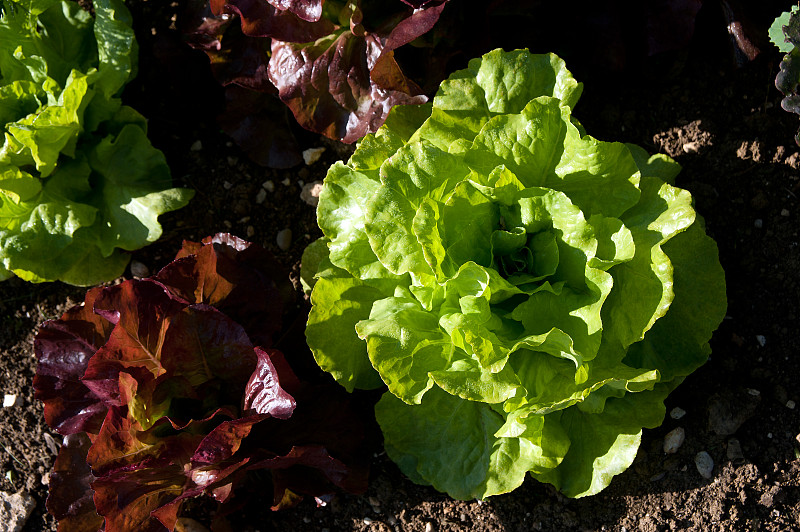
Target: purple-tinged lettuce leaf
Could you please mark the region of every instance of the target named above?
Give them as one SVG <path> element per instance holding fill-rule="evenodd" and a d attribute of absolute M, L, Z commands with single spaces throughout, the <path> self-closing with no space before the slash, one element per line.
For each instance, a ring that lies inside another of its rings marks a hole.
<path fill-rule="evenodd" d="M 73 308 L 66 312 L 60 320 L 51 320 L 42 325 L 34 343 L 34 348 L 38 361 L 34 384 L 36 398 L 45 403 L 44 414 L 46 422 L 60 434 L 66 435 L 84 432 L 97 433 L 108 406 L 81 381 L 90 359 L 109 338 L 113 325 L 93 312 L 94 302 L 101 292 L 102 288 L 95 288 L 87 292 L 84 304 Z"/>
<path fill-rule="evenodd" d="M 294 411 L 296 404 L 294 398 L 290 395 L 279 385 L 278 380 L 279 375 L 271 358 L 273 354 L 282 356 L 278 350 L 265 351 L 256 347 L 255 352 L 258 358 L 257 366 L 245 388 L 243 410 L 246 412 L 251 410 L 260 415 L 268 415 L 281 419 L 288 419 Z"/>
<path fill-rule="evenodd" d="M 103 518 L 96 513 L 91 483 L 96 479 L 86 461 L 86 456 L 91 443 L 86 433 L 75 433 L 65 437 L 52 471 L 50 475 L 49 494 L 47 501 L 47 509 L 59 522 L 59 532 L 95 532 L 103 527 Z"/>
<path fill-rule="evenodd" d="M 287 504 L 287 492 L 309 495 L 323 491 L 332 491 L 332 486 L 336 486 L 352 492 L 363 492 L 366 487 L 366 479 L 354 477 L 350 467 L 344 463 L 332 457 L 324 447 L 317 445 L 294 446 L 286 455 L 267 459 L 251 464 L 248 468 L 252 470 L 264 468 L 272 470 L 273 484 L 274 509 L 287 507 L 291 502 Z M 311 470 L 310 474 L 296 475 L 293 468 L 301 467 Z M 288 497 L 294 503 L 293 497 Z"/>
<path fill-rule="evenodd" d="M 230 235 L 220 234 L 205 239 L 200 243 L 185 241 L 175 260 L 160 271 L 154 278 L 165 284 L 174 295 L 190 303 L 203 303 L 215 307 L 241 325 L 254 343 L 262 347 L 272 347 L 273 335 L 281 329 L 284 309 L 292 303 L 294 296 L 287 274 L 270 253 L 260 246 L 256 246 Z"/>
<path fill-rule="evenodd" d="M 270 79 L 278 89 L 281 100 L 289 106 L 300 124 L 309 129 L 348 143 L 352 143 L 381 126 L 392 106 L 396 105 L 424 103 L 427 99 L 416 84 L 405 76 L 393 56 L 394 49 L 407 43 L 431 29 L 440 15 L 446 2 L 435 2 L 430 6 L 421 8 L 404 18 L 385 34 L 367 32 L 361 24 L 363 15 L 357 8 L 351 16 L 350 29 L 342 28 L 315 42 L 292 42 L 273 38 L 269 69 Z"/>
<path fill-rule="evenodd" d="M 192 46 L 208 53 L 216 78 L 225 85 L 230 83 L 269 92 L 263 85 L 263 65 L 269 62 L 269 79 L 278 90 L 279 98 L 289 106 L 298 122 L 305 128 L 345 142 L 353 142 L 378 128 L 393 105 L 424 103 L 427 99 L 415 82 L 405 75 L 394 57 L 394 50 L 430 31 L 440 16 L 448 0 L 421 2 L 395 2 L 381 6 L 370 4 L 363 13 L 360 2 L 344 5 L 333 1 L 323 11 L 321 2 L 267 2 L 255 0 L 211 0 L 209 10 L 200 15 L 199 5 L 194 5 L 185 31 Z M 241 113 L 236 113 L 229 117 L 227 130 L 242 132 L 236 142 L 249 141 L 248 153 L 256 153 L 254 143 L 244 132 L 250 128 L 234 127 L 233 122 Z M 268 60 L 263 45 L 271 40 L 271 56 Z M 229 21 L 233 14 L 241 20 L 240 29 Z M 272 165 L 273 158 L 269 157 L 265 164 Z M 240 90 L 236 96 L 246 97 Z M 264 129 L 260 120 L 257 128 Z"/>
<path fill-rule="evenodd" d="M 364 428 L 350 398 L 336 384 L 313 384 L 299 380 L 280 348 L 288 348 L 292 359 L 302 368 L 302 357 L 311 355 L 280 326 L 284 310 L 293 296 L 285 272 L 264 249 L 224 233 L 198 242 L 186 242 L 176 258 L 155 277 L 90 290 L 84 304 L 43 325 L 35 344 L 40 371 L 35 380 L 36 396 L 45 402 L 46 420 L 61 433 L 75 435 L 59 456 L 50 506 L 63 532 L 103 528 L 108 532 L 173 529 L 185 499 L 207 494 L 220 503 L 230 504 L 237 488 L 253 469 L 273 471 L 275 507 L 286 507 L 301 495 L 324 496 L 339 488 L 363 492 L 367 477 Z M 254 336 L 271 345 L 280 333 L 281 344 L 267 348 L 255 347 L 247 331 L 233 316 L 247 323 Z"/>
<path fill-rule="evenodd" d="M 218 17 L 223 14 L 240 16 L 242 30 L 247 36 L 270 37 L 285 41 L 298 42 L 307 42 L 319 39 L 335 31 L 335 25 L 330 21 L 313 15 L 318 8 L 311 6 L 306 9 L 287 10 L 278 8 L 275 4 L 294 4 L 299 8 L 301 4 L 319 4 L 319 12 L 321 16 L 321 2 L 266 2 L 262 0 L 211 0 L 210 4 L 212 13 Z"/>
<path fill-rule="evenodd" d="M 275 7 L 284 11 L 290 11 L 303 20 L 310 22 L 319 21 L 322 14 L 322 8 L 323 0 L 266 0 Z"/>

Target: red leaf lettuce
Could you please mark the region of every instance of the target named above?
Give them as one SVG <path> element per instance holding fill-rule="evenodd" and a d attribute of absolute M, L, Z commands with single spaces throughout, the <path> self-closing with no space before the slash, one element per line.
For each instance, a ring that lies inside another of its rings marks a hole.
<path fill-rule="evenodd" d="M 424 103 L 427 99 L 417 85 L 404 74 L 394 57 L 394 50 L 410 42 L 430 30 L 439 18 L 448 0 L 377 2 L 367 0 L 355 2 L 310 0 L 211 0 L 207 7 L 195 2 L 191 20 L 185 27 L 190 45 L 203 50 L 209 55 L 215 76 L 224 86 L 233 84 L 253 90 L 275 94 L 286 104 L 303 127 L 331 138 L 351 143 L 378 129 L 393 105 Z M 236 138 L 241 132 L 228 120 L 227 132 Z"/>
<path fill-rule="evenodd" d="M 280 347 L 287 348 L 290 360 L 306 354 L 299 347 L 277 342 L 283 316 L 293 295 L 289 281 L 266 250 L 226 234 L 219 234 L 200 243 L 186 242 L 175 260 L 153 277 L 88 291 L 84 304 L 68 311 L 59 319 L 44 323 L 34 343 L 38 364 L 34 385 L 37 398 L 44 401 L 46 422 L 66 438 L 52 473 L 48 510 L 59 519 L 59 530 L 147 531 L 173 530 L 183 501 L 206 493 L 221 503 L 229 501 L 248 470 L 271 470 L 274 509 L 294 504 L 304 495 L 322 496 L 340 488 L 356 492 L 365 490 L 367 474 L 364 464 L 364 431 L 345 395 L 334 383 L 315 384 L 298 379 Z"/>

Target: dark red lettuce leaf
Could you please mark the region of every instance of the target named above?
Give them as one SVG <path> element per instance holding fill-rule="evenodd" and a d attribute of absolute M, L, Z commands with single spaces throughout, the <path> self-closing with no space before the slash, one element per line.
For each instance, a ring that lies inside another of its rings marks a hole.
<path fill-rule="evenodd" d="M 299 8 L 295 11 L 278 9 L 275 5 L 280 4 L 319 4 L 319 14 L 321 14 L 321 2 L 304 2 L 296 0 L 288 2 L 256 0 L 210 0 L 211 10 L 215 16 L 226 15 L 238 15 L 241 20 L 242 31 L 249 36 L 264 37 L 270 37 L 293 42 L 307 42 L 316 40 L 332 33 L 335 29 L 335 25 L 330 21 L 322 19 L 318 15 L 314 18 L 304 19 L 308 14 L 316 12 L 316 7 L 310 6 L 306 9 Z"/>
<path fill-rule="evenodd" d="M 176 296 L 191 303 L 203 303 L 213 306 L 241 325 L 255 344 L 264 347 L 273 346 L 273 335 L 282 328 L 282 316 L 285 308 L 294 301 L 294 293 L 287 274 L 267 250 L 227 234 L 218 234 L 199 243 L 185 241 L 175 260 L 160 271 L 154 278 L 163 283 Z"/>
<path fill-rule="evenodd" d="M 317 21 L 321 18 L 323 0 L 267 0 L 272 5 L 281 10 L 289 10 L 303 20 L 311 22 Z"/>
<path fill-rule="evenodd" d="M 223 131 L 233 139 L 254 162 L 272 168 L 289 168 L 302 162 L 301 149 L 289 123 L 294 121 L 287 109 L 277 97 L 277 90 L 269 80 L 267 69 L 270 51 L 270 40 L 248 37 L 242 33 L 238 17 L 215 17 L 211 11 L 206 0 L 193 0 L 185 11 L 182 27 L 186 42 L 194 48 L 203 50 L 209 58 L 211 71 L 218 82 L 225 87 L 225 109 L 216 118 Z"/>
<path fill-rule="evenodd" d="M 330 20 L 323 17 L 322 3 L 297 0 L 211 0 L 209 10 L 201 15 L 196 4 L 184 30 L 190 45 L 208 53 L 216 77 L 222 84 L 234 84 L 270 93 L 264 85 L 263 68 L 266 63 L 263 48 L 270 40 L 272 57 L 269 61 L 269 79 L 278 90 L 279 97 L 292 111 L 297 120 L 304 128 L 350 143 L 379 128 L 393 105 L 424 103 L 427 99 L 416 84 L 405 75 L 393 56 L 393 51 L 429 31 L 437 21 L 448 0 L 378 3 L 370 2 L 369 20 L 365 20 L 359 1 L 355 7 L 334 2 L 326 13 Z M 236 112 L 229 116 L 226 131 L 239 133 L 237 142 L 248 141 L 247 151 L 251 156 L 261 153 L 255 148 L 267 143 L 252 141 L 253 130 L 276 130 L 264 127 L 263 120 L 249 120 L 247 126 L 235 127 L 232 121 L 244 114 Z M 252 96 L 240 91 L 229 95 L 247 98 L 251 103 L 236 105 L 238 109 L 253 107 Z M 261 162 L 270 166 L 278 159 L 261 157 Z M 230 23 L 233 14 L 241 21 L 239 28 Z"/>
<path fill-rule="evenodd" d="M 121 470 L 98 479 L 91 485 L 94 492 L 94 501 L 98 512 L 105 518 L 105 531 L 125 531 L 160 532 L 173 529 L 177 520 L 178 506 L 171 504 L 186 491 L 190 482 L 179 465 L 172 464 L 164 466 L 140 468 L 132 471 Z M 157 517 L 152 514 L 160 508 L 166 509 Z"/>
<path fill-rule="evenodd" d="M 67 435 L 64 439 L 50 476 L 49 487 L 49 495 L 46 503 L 48 511 L 59 521 L 58 532 L 97 532 L 103 525 L 103 518 L 96 513 L 91 484 L 95 479 L 86 461 L 86 457 L 91 441 L 85 432 Z"/>
<path fill-rule="evenodd" d="M 255 352 L 258 357 L 257 366 L 245 388 L 243 411 L 270 416 L 281 419 L 288 419 L 292 414 L 296 406 L 295 400 L 278 382 L 279 375 L 271 358 L 274 354 L 282 357 L 281 353 L 276 350 L 264 351 L 256 347 Z"/>
<path fill-rule="evenodd" d="M 58 320 L 52 320 L 43 324 L 34 342 L 34 350 L 38 361 L 34 381 L 35 397 L 45 403 L 44 414 L 46 422 L 55 430 L 63 435 L 97 431 L 108 408 L 97 395 L 84 385 L 81 380 L 91 358 L 100 347 L 105 344 L 114 325 L 93 312 L 94 301 L 103 289 L 95 288 L 87 292 L 84 304 L 70 309 Z"/>
<path fill-rule="evenodd" d="M 263 460 L 250 465 L 247 469 L 270 469 L 273 477 L 273 494 L 274 510 L 295 505 L 300 500 L 290 494 L 311 495 L 322 492 L 333 491 L 333 485 L 354 492 L 362 492 L 366 490 L 366 478 L 354 478 L 350 466 L 332 457 L 324 447 L 316 445 L 294 446 L 286 455 Z M 298 470 L 305 470 L 302 474 L 298 474 Z"/>
<path fill-rule="evenodd" d="M 381 39 L 371 34 L 360 36 L 346 30 L 336 35 L 311 43 L 292 43 L 273 39 L 269 69 L 270 79 L 279 91 L 279 97 L 292 111 L 299 123 L 308 129 L 347 143 L 354 142 L 381 126 L 393 105 L 424 103 L 427 99 L 410 79 L 405 78 L 393 58 L 383 55 L 384 61 L 378 62 L 384 52 L 385 46 Z M 371 71 L 377 64 L 380 68 L 377 72 L 377 81 L 371 77 Z M 390 80 L 393 86 L 383 87 L 378 82 Z"/>
<path fill-rule="evenodd" d="M 237 488 L 253 469 L 271 471 L 276 509 L 298 501 L 301 494 L 324 496 L 339 488 L 360 491 L 365 489 L 367 445 L 364 428 L 348 394 L 327 380 L 325 385 L 300 381 L 290 364 L 305 368 L 310 355 L 305 344 L 280 325 L 293 295 L 285 272 L 264 249 L 229 235 L 220 234 L 197 243 L 187 241 L 175 259 L 154 278 L 126 281 L 118 285 L 89 291 L 84 304 L 43 325 L 36 340 L 39 373 L 35 380 L 37 398 L 43 399 L 48 423 L 69 436 L 56 462 L 48 505 L 62 532 L 104 529 L 108 532 L 172 530 L 184 500 L 206 494 L 221 503 L 232 505 Z M 251 337 L 266 345 L 278 344 L 268 348 L 254 347 Z M 289 323 L 296 323 L 302 316 L 287 315 Z M 289 349 L 289 361 L 278 348 Z"/>

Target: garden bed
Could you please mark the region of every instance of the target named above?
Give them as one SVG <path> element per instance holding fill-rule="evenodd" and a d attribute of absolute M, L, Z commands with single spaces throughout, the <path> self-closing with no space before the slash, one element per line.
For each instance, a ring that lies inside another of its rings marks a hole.
<path fill-rule="evenodd" d="M 728 59 L 728 38 L 711 23 L 700 27 L 690 50 L 649 61 L 639 70 L 599 77 L 566 64 L 586 86 L 575 113 L 589 132 L 598 139 L 630 142 L 674 157 L 683 167 L 676 184 L 692 193 L 709 235 L 716 240 L 727 279 L 728 312 L 712 342 L 711 360 L 684 381 L 667 399 L 667 417 L 660 428 L 645 431 L 636 462 L 597 496 L 574 500 L 565 498 L 550 487 L 529 479 L 516 492 L 482 501 L 459 502 L 407 480 L 383 453 L 373 457 L 370 488 L 364 495 L 339 494 L 324 507 L 309 499 L 287 512 L 270 512 L 271 492 L 248 485 L 249 501 L 231 519 L 233 530 L 453 530 L 789 530 L 800 527 L 800 374 L 796 360 L 800 256 L 799 236 L 800 150 L 793 142 L 798 119 L 780 109 L 781 96 L 772 85 L 781 55 L 772 48 L 738 69 Z M 330 163 L 347 158 L 352 148 L 299 131 L 302 148 L 326 147 L 319 162 L 286 170 L 270 170 L 251 163 L 215 124 L 222 93 L 207 72 L 205 55 L 181 47 L 171 20 L 178 7 L 156 2 L 130 1 L 141 49 L 139 77 L 125 90 L 124 100 L 149 118 L 150 138 L 165 154 L 177 184 L 198 190 L 188 207 L 161 217 L 165 232 L 160 242 L 134 253 L 133 258 L 154 273 L 172 259 L 183 239 L 196 240 L 218 232 L 229 232 L 267 247 L 288 269 L 299 292 L 299 261 L 305 246 L 319 236 L 313 207 L 300 197 L 304 185 L 322 180 Z M 25 530 L 55 530 L 55 520 L 46 514 L 47 479 L 61 438 L 44 424 L 41 404 L 35 401 L 31 384 L 35 366 L 32 345 L 37 326 L 82 300 L 85 290 L 57 283 L 34 285 L 14 279 L 0 285 L 0 393 L 17 395 L 17 404 L 0 409 L 0 491 L 29 493 L 38 502 Z M 182 513 L 208 526 L 215 505 L 192 501 Z M 663 453 L 664 437 L 679 426 L 687 439 L 674 455 Z M 699 474 L 694 457 L 705 450 L 715 462 L 709 479 Z"/>

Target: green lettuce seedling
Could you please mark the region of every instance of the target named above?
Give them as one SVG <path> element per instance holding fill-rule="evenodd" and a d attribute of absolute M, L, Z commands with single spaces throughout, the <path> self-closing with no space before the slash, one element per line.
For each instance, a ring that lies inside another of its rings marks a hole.
<path fill-rule="evenodd" d="M 644 429 L 658 426 L 663 421 L 665 396 L 708 358 L 710 337 L 726 310 L 725 282 L 715 243 L 706 234 L 688 192 L 673 185 L 679 166 L 663 154 L 650 157 L 639 147 L 597 140 L 587 135 L 571 113 L 583 89 L 556 56 L 494 50 L 444 81 L 431 105 L 395 107 L 382 128 L 363 139 L 347 164 L 337 163 L 327 173 L 317 213 L 329 256 L 319 261 L 306 337 L 318 363 L 348 389 L 388 387 L 376 410 L 388 454 L 412 481 L 429 484 L 459 499 L 482 498 L 516 489 L 528 473 L 573 497 L 596 494 L 633 462 Z"/>
<path fill-rule="evenodd" d="M 16 275 L 32 282 L 59 280 L 78 285 L 89 285 L 113 279 L 122 273 L 130 257 L 119 250 L 134 250 L 154 241 L 162 235 L 158 215 L 186 205 L 193 191 L 173 188 L 164 155 L 147 140 L 145 119 L 132 108 L 122 105 L 119 95 L 135 71 L 136 47 L 130 14 L 121 0 L 94 0 L 95 19 L 74 2 L 55 0 L 0 0 L 0 121 L 4 132 L 0 154 L 0 280 Z"/>

